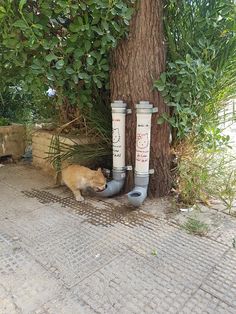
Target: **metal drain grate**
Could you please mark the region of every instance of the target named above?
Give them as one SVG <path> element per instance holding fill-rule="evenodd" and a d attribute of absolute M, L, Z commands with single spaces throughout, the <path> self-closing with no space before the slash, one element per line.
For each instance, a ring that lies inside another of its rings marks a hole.
<path fill-rule="evenodd" d="M 36 198 L 39 202 L 43 204 L 54 203 L 59 203 L 61 199 L 61 197 L 59 197 L 53 194 L 46 191 L 42 191 L 34 189 L 30 191 L 22 191 L 22 193 L 26 196 L 30 198 Z"/>
<path fill-rule="evenodd" d="M 127 225 L 131 227 L 138 225 L 142 225 L 143 223 L 151 218 L 151 216 L 145 213 L 139 211 L 127 206 L 113 206 L 98 199 L 98 204 L 102 202 L 105 206 L 105 208 L 100 208 L 87 203 L 79 203 L 72 197 L 65 197 L 63 198 L 46 191 L 34 189 L 30 191 L 23 191 L 22 193 L 26 196 L 32 198 L 36 198 L 41 204 L 57 203 L 64 207 L 72 209 L 73 213 L 86 217 L 85 221 L 95 225 L 110 226 L 119 223 Z"/>

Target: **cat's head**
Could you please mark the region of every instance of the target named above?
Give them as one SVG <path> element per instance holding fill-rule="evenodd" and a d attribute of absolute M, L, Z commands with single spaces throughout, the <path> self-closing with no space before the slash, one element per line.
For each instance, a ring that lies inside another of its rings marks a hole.
<path fill-rule="evenodd" d="M 106 179 L 103 174 L 101 168 L 99 168 L 96 172 L 95 170 L 92 178 L 91 185 L 91 186 L 96 192 L 103 191 L 106 187 Z"/>
<path fill-rule="evenodd" d="M 114 128 L 112 132 L 113 132 L 113 143 L 118 143 L 120 140 L 120 133 L 118 128 Z"/>
<path fill-rule="evenodd" d="M 138 134 L 137 137 L 137 147 L 141 149 L 147 148 L 148 146 L 148 134 L 146 133 L 144 134 Z"/>

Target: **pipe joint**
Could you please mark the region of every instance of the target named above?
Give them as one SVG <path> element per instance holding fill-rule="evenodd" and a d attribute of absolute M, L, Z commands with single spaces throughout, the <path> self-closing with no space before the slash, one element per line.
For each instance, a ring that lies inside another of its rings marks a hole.
<path fill-rule="evenodd" d="M 108 182 L 106 185 L 106 186 L 105 190 L 98 192 L 96 192 L 97 196 L 102 197 L 110 197 L 115 195 L 119 193 L 122 189 L 125 181 L 125 177 L 126 177 L 125 171 L 121 171 L 113 170 L 113 180 Z"/>
<path fill-rule="evenodd" d="M 125 171 L 126 171 L 125 169 L 121 171 L 120 171 L 113 169 L 113 179 L 117 181 L 121 181 L 125 179 L 126 175 Z"/>
<path fill-rule="evenodd" d="M 144 186 L 144 187 L 148 186 L 149 182 L 149 176 L 148 174 L 146 175 L 135 174 L 135 180 L 134 178 L 135 184 L 135 186 Z"/>

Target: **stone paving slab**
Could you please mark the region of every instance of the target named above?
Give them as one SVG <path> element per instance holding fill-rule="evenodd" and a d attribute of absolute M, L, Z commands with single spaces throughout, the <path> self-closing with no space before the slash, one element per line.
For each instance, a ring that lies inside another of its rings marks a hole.
<path fill-rule="evenodd" d="M 191 296 L 192 290 L 174 278 L 170 272 L 169 276 L 166 271 L 165 274 L 159 267 L 145 258 L 134 252 L 128 251 L 121 256 L 92 275 L 78 285 L 73 290 L 87 303 L 99 313 L 177 313 L 178 311 Z"/>
<path fill-rule="evenodd" d="M 219 299 L 212 295 L 200 289 L 186 302 L 186 303 L 181 311 L 179 311 L 179 314 L 201 314 L 205 313 L 210 314 L 235 314 L 235 308 L 234 308 L 227 304 L 223 302 Z"/>
<path fill-rule="evenodd" d="M 58 295 L 54 298 L 47 302 L 41 306 L 36 310 L 31 313 L 33 314 L 85 314 L 97 314 L 88 304 L 83 301 L 77 296 L 71 293 L 72 292 L 66 292 L 64 291 Z"/>
<path fill-rule="evenodd" d="M 234 241 L 236 241 L 236 218 L 229 215 L 220 214 L 218 215 L 222 215 L 222 219 L 221 222 L 218 227 L 214 229 L 209 233 L 209 237 L 221 243 L 224 243 L 232 248 Z"/>
<path fill-rule="evenodd" d="M 146 253 L 144 249 L 145 236 L 143 240 L 141 252 L 139 246 L 135 245 L 134 249 L 146 255 L 142 256 L 136 252 L 132 252 L 128 251 L 78 285 L 76 290 L 81 297 L 88 303 L 92 302 L 93 307 L 100 313 L 139 313 L 141 307 L 144 313 L 177 313 L 182 308 L 184 304 L 198 288 L 225 252 L 225 247 L 216 244 L 209 240 L 205 243 L 198 243 L 198 239 L 192 241 L 191 237 L 175 229 L 168 233 L 159 237 L 158 231 L 154 235 L 152 244 L 146 248 Z M 155 246 L 157 255 L 152 257 L 151 250 Z M 109 301 L 113 305 L 111 300 L 112 296 L 115 301 L 116 306 L 108 306 Z M 94 294 L 98 300 L 94 303 Z M 140 292 L 138 287 L 143 287 Z M 129 306 L 126 305 L 130 302 Z M 95 288 L 93 288 L 95 282 Z"/>
<path fill-rule="evenodd" d="M 0 216 L 0 220 L 9 219 L 16 219 L 17 217 L 21 217 L 22 213 L 27 213 L 36 209 L 42 206 L 37 200 L 33 199 L 29 199 L 25 197 L 24 196 L 20 191 L 16 191 L 13 187 L 9 187 L 9 186 L 1 182 L 0 183 L 0 210 L 1 214 Z"/>
<path fill-rule="evenodd" d="M 29 165 L 14 164 L 10 164 L 8 165 L 3 166 L 5 167 L 1 167 L 0 183 L 2 183 L 5 185 L 15 189 L 15 191 L 21 192 L 22 191 L 26 189 L 33 188 L 44 188 L 48 186 L 53 186 L 54 182 L 53 178 L 47 176 L 45 173 L 41 172 Z M 27 175 L 26 172 L 26 168 L 27 170 Z"/>
<path fill-rule="evenodd" d="M 41 304 L 44 303 L 55 295 L 61 288 L 60 284 L 43 268 L 36 262 L 32 259 L 30 255 L 19 247 L 15 248 L 11 245 L 12 240 L 9 244 L 9 250 L 0 251 L 0 297 L 0 313 L 11 313 L 12 310 L 18 313 L 29 313 L 35 309 Z M 4 307 L 1 306 L 4 303 Z"/>
<path fill-rule="evenodd" d="M 235 308 L 236 313 L 236 250 L 231 249 L 228 253 L 224 255 L 220 262 L 216 265 L 214 269 L 204 282 L 202 285 L 202 289 L 210 293 L 217 298 Z"/>

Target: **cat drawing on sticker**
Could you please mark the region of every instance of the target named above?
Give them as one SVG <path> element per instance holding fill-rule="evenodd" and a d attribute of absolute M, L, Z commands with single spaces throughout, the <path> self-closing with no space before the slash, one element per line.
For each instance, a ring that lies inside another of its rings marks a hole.
<path fill-rule="evenodd" d="M 113 143 L 118 143 L 120 140 L 120 133 L 118 128 L 114 128 L 112 132 L 113 132 Z"/>
<path fill-rule="evenodd" d="M 143 133 L 145 134 L 137 134 L 137 147 L 140 149 L 144 149 L 148 147 L 148 133 Z"/>

